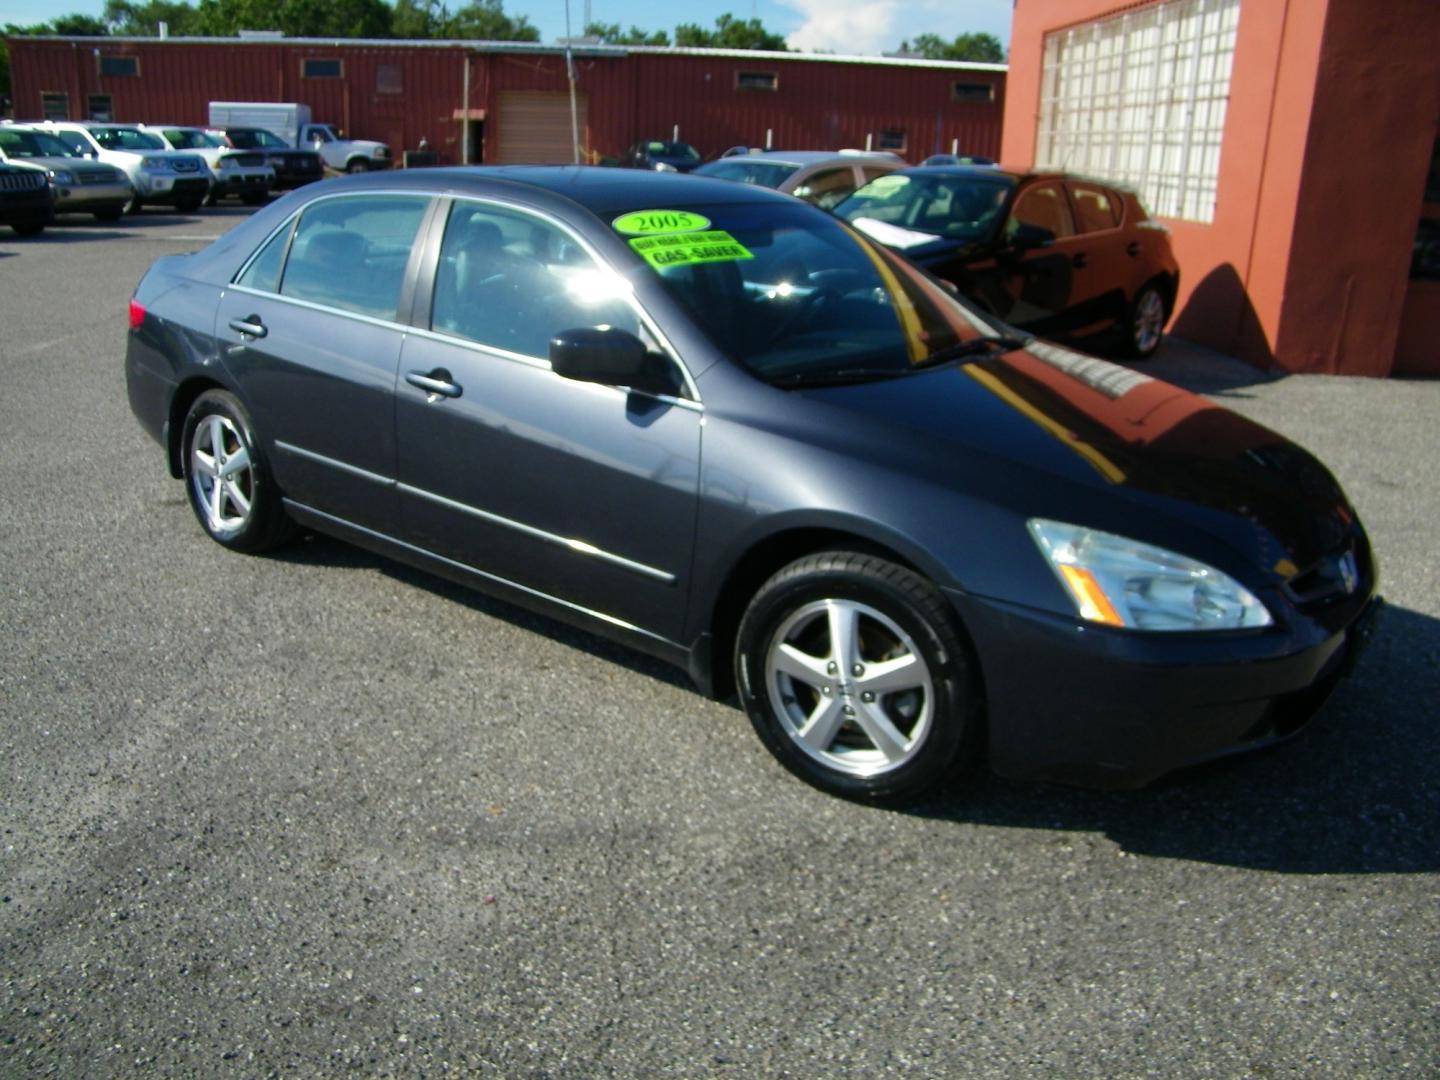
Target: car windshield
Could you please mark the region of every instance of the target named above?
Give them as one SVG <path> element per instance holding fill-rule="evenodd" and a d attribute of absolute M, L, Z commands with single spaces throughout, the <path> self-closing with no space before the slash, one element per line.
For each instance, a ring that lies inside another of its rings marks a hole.
<path fill-rule="evenodd" d="M 655 141 L 647 144 L 647 152 L 654 157 L 674 158 L 688 161 L 699 160 L 700 154 L 690 145 L 683 142 L 669 142 Z"/>
<path fill-rule="evenodd" d="M 219 138 L 197 129 L 164 129 L 164 135 L 175 149 L 205 149 L 222 147 L 226 144 Z"/>
<path fill-rule="evenodd" d="M 93 135 L 99 145 L 107 149 L 135 151 L 158 150 L 168 149 L 163 140 L 157 136 L 131 128 L 103 128 L 91 130 Z"/>
<path fill-rule="evenodd" d="M 834 210 L 836 215 L 854 223 L 856 227 L 889 246 L 903 248 L 930 241 L 935 237 L 967 241 L 985 239 L 995 231 L 1015 181 L 1009 176 L 976 176 L 949 174 L 902 173 L 883 176 L 857 190 Z"/>
<path fill-rule="evenodd" d="M 721 204 L 676 211 L 638 211 L 618 216 L 611 224 L 720 349 L 762 379 L 782 385 L 826 380 L 850 381 L 906 375 L 962 345 L 995 335 L 993 329 L 937 283 L 900 258 L 868 242 L 825 214 L 797 202 L 794 206 L 767 204 Z"/>
<path fill-rule="evenodd" d="M 48 133 L 0 127 L 0 148 L 8 158 L 55 157 L 83 157 L 84 155 L 68 146 L 63 141 Z"/>
<path fill-rule="evenodd" d="M 704 175 L 749 184 L 778 189 L 786 178 L 798 171 L 799 165 L 765 160 L 747 160 L 743 158 L 729 158 L 705 164 L 695 170 L 695 175 Z"/>

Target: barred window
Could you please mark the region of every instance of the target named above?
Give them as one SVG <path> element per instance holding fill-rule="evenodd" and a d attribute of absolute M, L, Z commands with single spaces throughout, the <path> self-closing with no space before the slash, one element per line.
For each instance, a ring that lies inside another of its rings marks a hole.
<path fill-rule="evenodd" d="M 42 92 L 41 96 L 42 108 L 42 116 L 44 120 L 56 120 L 63 121 L 69 119 L 69 104 L 68 93 L 62 92 Z"/>
<path fill-rule="evenodd" d="M 1037 164 L 1124 182 L 1136 187 L 1150 210 L 1160 216 L 1202 222 L 1214 220 L 1221 148 L 1241 0 L 1167 0 L 1158 4 L 1045 35 Z"/>
<path fill-rule="evenodd" d="M 376 94 L 403 94 L 403 67 L 398 64 L 387 64 L 383 63 L 376 66 Z"/>
<path fill-rule="evenodd" d="M 952 82 L 951 100 L 955 102 L 972 103 L 988 103 L 994 101 L 994 86 L 989 83 L 978 83 Z"/>
<path fill-rule="evenodd" d="M 736 89 L 753 90 L 764 90 L 773 91 L 778 89 L 778 77 L 776 73 L 766 72 L 741 71 L 736 73 Z"/>

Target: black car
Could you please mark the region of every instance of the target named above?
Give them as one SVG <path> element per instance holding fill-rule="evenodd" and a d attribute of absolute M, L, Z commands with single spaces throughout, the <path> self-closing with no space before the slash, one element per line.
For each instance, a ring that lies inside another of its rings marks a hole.
<path fill-rule="evenodd" d="M 689 172 L 702 164 L 702 157 L 694 147 L 685 142 L 661 140 L 643 140 L 634 144 L 624 152 L 620 160 L 621 167 L 661 171 Z"/>
<path fill-rule="evenodd" d="M 0 163 L 0 224 L 8 225 L 20 236 L 38 235 L 53 220 L 54 190 L 44 169 Z"/>
<path fill-rule="evenodd" d="M 820 210 L 768 190 L 715 180 L 574 166 L 423 170 L 333 180 L 284 196 L 196 254 L 159 258 L 133 295 L 126 364 L 129 400 L 212 539 L 237 551 L 264 551 L 300 527 L 348 540 L 631 644 L 683 667 L 705 691 L 738 695 L 762 740 L 790 770 L 833 792 L 876 800 L 914 794 L 982 751 L 997 772 L 1111 786 L 1140 784 L 1181 765 L 1274 742 L 1299 729 L 1356 657 L 1377 609 L 1371 547 L 1352 507 L 1323 465 L 1284 438 L 1196 396 L 1131 370 L 1000 329 L 912 265 Z M 485 678 L 456 655 L 458 677 Z"/>
<path fill-rule="evenodd" d="M 290 190 L 324 178 L 324 168 L 321 155 L 314 151 L 291 146 L 274 133 L 262 128 L 233 126 L 235 127 L 208 129 L 225 138 L 228 144 L 236 149 L 257 151 L 264 153 L 264 162 L 272 168 L 275 174 L 274 191 Z"/>
<path fill-rule="evenodd" d="M 1007 322 L 1035 333 L 1133 357 L 1148 357 L 1157 350 L 1176 298 L 1180 273 L 1165 228 L 1151 219 L 1137 195 L 1114 185 L 1054 172 L 1019 172 L 987 166 L 943 166 L 908 169 L 874 180 L 834 209 L 838 216 L 937 276 L 954 284 L 963 294 Z"/>

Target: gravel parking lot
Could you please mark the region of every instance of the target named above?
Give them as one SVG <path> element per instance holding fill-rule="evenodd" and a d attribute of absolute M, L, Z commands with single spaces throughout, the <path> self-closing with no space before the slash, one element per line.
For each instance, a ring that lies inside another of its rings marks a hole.
<path fill-rule="evenodd" d="M 1440 383 L 1263 376 L 1202 351 L 1172 345 L 1154 366 L 1313 448 L 1339 475 L 1372 531 L 1391 608 L 1386 627 L 1357 672 L 1300 738 L 1271 752 L 1188 774 L 1139 793 L 1099 794 L 985 778 L 907 813 L 862 808 L 808 789 L 771 762 L 737 708 L 698 697 L 679 675 L 641 656 L 327 540 L 311 539 L 271 558 L 233 556 L 206 539 L 125 401 L 121 362 L 129 291 L 155 256 L 196 249 L 245 212 L 225 209 L 187 217 L 155 213 L 110 228 L 65 223 L 28 242 L 0 233 L 0 1075 L 11 1076 L 827 1076 L 1127 1075 L 1266 1076 L 1434 1075 L 1440 1068 L 1440 501 L 1436 430 Z"/>

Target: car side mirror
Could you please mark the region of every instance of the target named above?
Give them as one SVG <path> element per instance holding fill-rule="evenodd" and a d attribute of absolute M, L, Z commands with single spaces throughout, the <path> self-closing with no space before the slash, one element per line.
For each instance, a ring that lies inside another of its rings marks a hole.
<path fill-rule="evenodd" d="M 1010 246 L 1018 251 L 1022 251 L 1049 246 L 1056 240 L 1056 234 L 1050 230 L 1038 225 L 1022 222 L 1017 225 L 1009 239 Z"/>
<path fill-rule="evenodd" d="M 565 378 L 639 390 L 651 393 L 673 395 L 680 391 L 673 366 L 666 357 L 650 351 L 635 335 L 617 328 L 588 327 L 563 330 L 552 336 L 549 345 L 549 357 L 553 371 Z"/>

